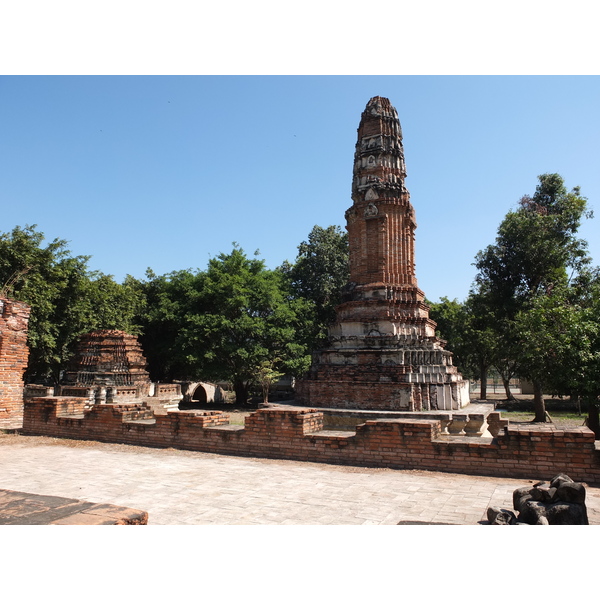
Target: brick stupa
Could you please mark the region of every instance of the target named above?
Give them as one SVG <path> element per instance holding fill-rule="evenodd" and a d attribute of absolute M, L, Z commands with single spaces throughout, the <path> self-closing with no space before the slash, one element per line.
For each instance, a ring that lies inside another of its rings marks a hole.
<path fill-rule="evenodd" d="M 76 349 L 74 357 L 66 374 L 64 381 L 65 385 L 86 387 L 99 385 L 108 386 L 133 386 L 141 388 L 147 391 L 150 386 L 150 379 L 147 370 L 147 362 L 143 355 L 141 346 L 136 336 L 117 330 L 98 330 L 81 336 Z"/>
<path fill-rule="evenodd" d="M 429 308 L 424 302 L 424 293 L 418 288 L 415 273 L 415 214 L 405 183 L 406 174 L 401 129 L 396 110 L 386 98 L 374 97 L 368 103 L 360 121 L 354 161 L 352 192 L 353 204 L 346 212 L 350 257 L 350 283 L 343 303 L 336 308 L 336 321 L 330 326 L 327 346 L 314 353 L 309 375 L 297 384 L 297 395 L 308 405 L 321 407 L 412 411 L 460 409 L 469 403 L 468 384 L 453 365 L 451 352 L 444 349 L 445 342 L 435 336 L 436 323 L 429 318 Z"/>

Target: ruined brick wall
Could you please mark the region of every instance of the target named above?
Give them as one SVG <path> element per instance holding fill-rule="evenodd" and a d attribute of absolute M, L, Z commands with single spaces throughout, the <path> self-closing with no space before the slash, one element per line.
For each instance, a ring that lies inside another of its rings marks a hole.
<path fill-rule="evenodd" d="M 27 344 L 27 336 L 30 307 L 24 303 L 6 298 L 0 298 L 0 429 L 16 429 L 21 428 L 23 421 L 23 394 L 24 388 L 23 375 L 26 368 L 29 352 Z"/>
<path fill-rule="evenodd" d="M 441 421 L 428 419 L 383 419 L 365 422 L 353 431 L 323 431 L 323 413 L 311 408 L 267 408 L 258 410 L 247 418 L 245 427 L 229 425 L 227 414 L 217 411 L 175 411 L 149 419 L 152 411 L 143 405 L 97 405 L 88 410 L 84 409 L 85 399 L 44 397 L 27 400 L 25 408 L 24 433 L 104 441 L 228 454 L 362 466 L 433 470 L 478 475 L 549 479 L 559 472 L 566 472 L 575 479 L 600 486 L 600 450 L 596 450 L 593 432 L 585 427 L 566 429 L 551 425 L 506 426 L 496 438 L 456 438 L 442 435 Z"/>

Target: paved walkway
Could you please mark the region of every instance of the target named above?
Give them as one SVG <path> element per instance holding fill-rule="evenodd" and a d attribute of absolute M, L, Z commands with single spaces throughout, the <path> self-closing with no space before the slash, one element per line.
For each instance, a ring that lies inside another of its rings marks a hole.
<path fill-rule="evenodd" d="M 417 471 L 401 471 L 225 456 L 167 449 L 155 449 L 118 445 L 0 434 L 0 488 L 28 493 L 74 498 L 89 502 L 132 507 L 149 513 L 148 525 L 183 524 L 383 524 L 412 523 L 475 524 L 484 519 L 489 504 L 511 509 L 513 489 L 530 484 L 529 480 L 496 478 Z M 591 524 L 600 524 L 600 488 L 588 488 L 588 510 Z"/>

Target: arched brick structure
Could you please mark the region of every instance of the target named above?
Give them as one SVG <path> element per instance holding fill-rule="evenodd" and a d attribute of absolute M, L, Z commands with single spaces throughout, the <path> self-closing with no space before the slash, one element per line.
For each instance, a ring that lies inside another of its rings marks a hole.
<path fill-rule="evenodd" d="M 208 398 L 206 390 L 203 384 L 199 383 L 195 388 L 192 395 L 191 400 L 194 401 L 202 402 L 204 403 L 208 401 Z"/>
<path fill-rule="evenodd" d="M 182 390 L 184 402 L 201 402 L 205 403 L 216 402 L 225 402 L 225 396 L 221 387 L 217 385 L 207 382 L 191 381 L 193 382 L 188 382 L 182 383 Z"/>

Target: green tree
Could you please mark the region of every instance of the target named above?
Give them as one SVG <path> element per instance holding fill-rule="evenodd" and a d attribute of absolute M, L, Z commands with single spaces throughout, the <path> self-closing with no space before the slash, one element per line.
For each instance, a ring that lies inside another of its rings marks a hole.
<path fill-rule="evenodd" d="M 262 388 L 263 402 L 268 404 L 269 392 L 272 384 L 286 374 L 276 370 L 277 363 L 281 362 L 281 359 L 275 357 L 275 358 L 262 361 L 257 370 L 256 380 Z"/>
<path fill-rule="evenodd" d="M 588 409 L 588 425 L 595 433 L 596 439 L 600 439 L 600 425 L 598 409 L 598 399 L 600 395 L 600 274 L 597 270 L 584 273 L 571 285 L 554 287 L 548 294 L 535 297 L 527 308 L 516 316 L 515 325 L 521 347 L 522 361 L 527 364 L 529 372 L 536 378 L 543 381 L 552 392 L 562 395 L 569 394 L 573 397 L 586 399 Z"/>
<path fill-rule="evenodd" d="M 582 218 L 592 215 L 587 210 L 587 200 L 581 196 L 579 187 L 568 192 L 561 177 L 555 173 L 538 176 L 539 183 L 532 197 L 526 196 L 521 199 L 519 208 L 508 213 L 500 225 L 495 244 L 488 247 L 477 255 L 475 264 L 478 270 L 474 291 L 483 299 L 493 317 L 491 321 L 497 341 L 495 359 L 495 364 L 505 379 L 515 372 L 533 379 L 535 394 L 535 421 L 546 421 L 542 390 L 543 380 L 539 379 L 536 371 L 527 360 L 527 355 L 520 352 L 519 334 L 515 326 L 516 316 L 528 307 L 534 298 L 546 294 L 555 286 L 565 285 L 572 274 L 581 271 L 589 262 L 586 242 L 576 237 Z"/>
<path fill-rule="evenodd" d="M 214 379 L 232 381 L 237 403 L 247 402 L 249 387 L 259 381 L 261 369 L 265 363 L 273 364 L 279 360 L 285 368 L 287 361 L 306 355 L 306 349 L 295 341 L 297 315 L 294 309 L 298 301 L 286 299 L 284 276 L 279 272 L 266 269 L 263 260 L 249 259 L 241 249 L 236 246 L 230 254 L 221 254 L 209 262 L 199 300 L 203 310 L 187 315 L 182 341 L 191 361 L 197 361 L 198 370 L 210 375 Z"/>
<path fill-rule="evenodd" d="M 495 334 L 494 327 L 495 323 L 494 316 L 487 303 L 485 297 L 472 290 L 466 300 L 465 307 L 468 316 L 466 336 L 469 347 L 471 368 L 478 373 L 480 381 L 480 399 L 487 399 L 487 383 L 488 371 L 493 365 L 498 353 L 498 339 Z"/>
<path fill-rule="evenodd" d="M 480 399 L 487 399 L 487 376 L 488 370 L 493 363 L 495 352 L 495 337 L 490 327 L 491 317 L 487 308 L 481 297 L 471 292 L 466 301 L 462 303 L 455 299 L 450 301 L 447 297 L 442 297 L 439 302 L 430 303 L 431 309 L 430 314 L 432 319 L 437 322 L 438 336 L 447 341 L 447 348 L 453 352 L 453 361 L 465 378 L 480 380 Z"/>
<path fill-rule="evenodd" d="M 75 342 L 82 333 L 101 328 L 115 328 L 134 333 L 133 318 L 142 299 L 130 286 L 117 284 L 111 276 L 89 271 L 87 267 L 89 256 L 71 256 L 66 240 L 56 239 L 44 246 L 44 235 L 33 226 L 16 227 L 9 233 L 0 234 L 0 281 L 2 285 L 2 293 L 28 303 L 31 307 L 28 336 L 30 355 L 26 376 L 28 380 L 45 379 L 49 378 L 56 384 L 71 355 Z"/>
<path fill-rule="evenodd" d="M 298 247 L 298 253 L 294 264 L 285 263 L 280 269 L 289 279 L 294 297 L 305 299 L 312 304 L 314 317 L 307 324 L 305 341 L 311 350 L 320 346 L 327 335 L 327 327 L 335 318 L 335 307 L 341 303 L 343 290 L 349 279 L 349 254 L 347 234 L 337 226 L 322 227 L 315 225 L 308 236 L 308 240 L 301 243 Z"/>
<path fill-rule="evenodd" d="M 262 260 L 250 258 L 235 244 L 231 254 L 222 254 L 210 260 L 206 271 L 179 271 L 159 278 L 149 271 L 148 281 L 138 283 L 146 295 L 147 307 L 140 323 L 144 330 L 142 340 L 152 369 L 166 377 L 185 379 L 201 378 L 216 381 L 228 381 L 232 383 L 238 404 L 248 401 L 250 387 L 254 385 L 265 386 L 279 371 L 296 375 L 308 369 L 310 361 L 306 346 L 298 341 L 298 332 L 303 326 L 309 311 L 308 302 L 291 297 L 287 279 L 280 270 L 273 271 L 266 268 Z"/>
<path fill-rule="evenodd" d="M 465 304 L 460 302 L 456 299 L 451 300 L 446 297 L 442 297 L 439 302 L 433 302 L 427 301 L 430 307 L 430 316 L 437 324 L 436 335 L 447 342 L 447 349 L 453 352 L 453 362 L 465 377 L 472 378 L 477 375 L 471 369 L 471 346 L 468 334 L 470 327 L 470 317 Z"/>
<path fill-rule="evenodd" d="M 145 297 L 144 310 L 138 314 L 135 321 L 141 330 L 140 340 L 148 363 L 150 376 L 153 381 L 172 381 L 176 379 L 189 380 L 197 377 L 197 368 L 191 364 L 183 349 L 182 330 L 187 315 L 204 309 L 197 302 L 203 287 L 204 275 L 203 271 L 180 270 L 165 275 L 157 276 L 151 269 L 147 269 L 145 280 L 132 280 L 131 284 Z"/>

